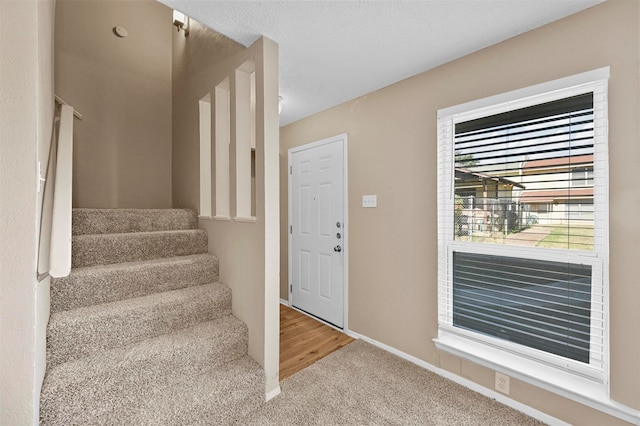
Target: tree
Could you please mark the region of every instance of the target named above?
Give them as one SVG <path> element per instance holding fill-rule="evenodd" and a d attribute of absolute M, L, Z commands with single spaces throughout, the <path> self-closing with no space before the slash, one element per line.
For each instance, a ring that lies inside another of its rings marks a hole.
<path fill-rule="evenodd" d="M 479 162 L 473 158 L 473 154 L 463 154 L 458 151 L 456 151 L 454 155 L 455 161 L 455 166 L 458 167 L 467 167 L 465 168 L 476 166 Z"/>

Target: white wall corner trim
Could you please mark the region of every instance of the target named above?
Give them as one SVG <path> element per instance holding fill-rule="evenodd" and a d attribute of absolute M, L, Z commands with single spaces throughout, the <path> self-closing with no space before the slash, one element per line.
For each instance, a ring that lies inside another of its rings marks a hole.
<path fill-rule="evenodd" d="M 404 352 L 368 337 L 352 331 L 348 331 L 347 334 L 356 339 L 360 339 L 417 365 L 425 369 L 441 376 L 481 394 L 532 417 L 540 421 L 553 426 L 567 426 L 570 424 L 512 399 L 496 391 L 487 388 L 469 380 L 442 369 Z M 629 420 L 633 423 L 635 420 Z"/>
<path fill-rule="evenodd" d="M 266 394 L 265 402 L 267 402 L 279 395 L 281 392 L 281 388 L 279 385 L 278 387 L 272 390 Z"/>

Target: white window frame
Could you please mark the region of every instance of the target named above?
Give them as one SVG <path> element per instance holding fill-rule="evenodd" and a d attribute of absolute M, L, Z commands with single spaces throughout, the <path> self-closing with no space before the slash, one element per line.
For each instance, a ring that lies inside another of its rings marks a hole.
<path fill-rule="evenodd" d="M 609 366 L 608 295 L 608 133 L 607 99 L 609 67 L 592 71 L 444 109 L 438 110 L 438 336 L 434 341 L 437 348 L 576 400 L 601 400 L 608 399 Z M 594 251 L 586 251 L 517 247 L 517 246 L 456 241 L 453 233 L 454 219 L 453 211 L 454 197 L 454 130 L 457 123 L 593 91 L 594 98 Z M 521 345 L 453 326 L 453 251 L 554 261 L 561 259 L 571 263 L 590 265 L 592 269 L 592 333 L 596 326 L 601 327 L 601 335 L 592 339 L 592 355 L 596 345 L 602 345 L 602 359 L 592 359 L 589 365 Z M 596 316 L 594 312 L 597 305 L 602 305 L 602 312 Z"/>

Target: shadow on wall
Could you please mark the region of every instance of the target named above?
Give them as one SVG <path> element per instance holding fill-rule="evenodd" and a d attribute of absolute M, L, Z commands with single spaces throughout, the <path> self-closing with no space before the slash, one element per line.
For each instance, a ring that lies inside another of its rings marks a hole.
<path fill-rule="evenodd" d="M 86 2 L 58 0 L 56 6 L 55 49 L 55 85 L 57 94 L 83 113 L 85 119 L 77 124 L 75 131 L 73 207 L 119 208 L 171 208 L 171 183 L 172 35 L 172 10 L 155 1 L 117 2 L 105 1 Z M 121 27 L 122 38 L 114 31 L 114 27 Z"/>

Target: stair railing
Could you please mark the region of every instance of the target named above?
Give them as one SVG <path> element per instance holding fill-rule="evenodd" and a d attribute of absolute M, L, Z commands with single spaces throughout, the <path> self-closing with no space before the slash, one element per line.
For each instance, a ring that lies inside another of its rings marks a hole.
<path fill-rule="evenodd" d="M 73 165 L 73 132 L 74 116 L 80 119 L 84 117 L 63 100 L 56 95 L 55 100 L 60 106 L 60 111 L 57 144 L 57 148 L 54 157 L 56 158 L 51 226 L 51 234 L 49 258 L 49 276 L 56 278 L 65 277 L 70 274 L 72 258 L 71 252 L 72 240 L 72 187 Z"/>

